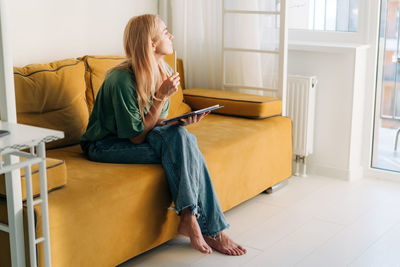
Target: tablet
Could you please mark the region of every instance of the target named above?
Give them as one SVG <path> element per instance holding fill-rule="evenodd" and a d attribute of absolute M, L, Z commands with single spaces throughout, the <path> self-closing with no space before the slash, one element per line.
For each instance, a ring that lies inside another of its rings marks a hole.
<path fill-rule="evenodd" d="M 217 105 L 212 106 L 202 109 L 198 110 L 188 113 L 187 113 L 183 115 L 168 119 L 168 120 L 163 121 L 164 124 L 168 124 L 172 122 L 177 121 L 184 118 L 190 117 L 195 115 L 199 115 L 208 111 L 210 111 L 224 107 L 222 106 L 221 106 L 217 104 Z"/>

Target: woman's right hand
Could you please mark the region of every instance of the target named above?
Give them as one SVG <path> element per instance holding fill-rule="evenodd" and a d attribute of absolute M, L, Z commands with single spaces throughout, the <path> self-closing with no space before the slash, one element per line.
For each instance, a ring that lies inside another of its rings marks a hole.
<path fill-rule="evenodd" d="M 158 98 L 164 99 L 169 97 L 176 93 L 178 89 L 179 83 L 180 85 L 180 79 L 179 74 L 180 73 L 176 72 L 170 76 L 165 80 L 164 80 L 159 89 L 156 96 Z"/>

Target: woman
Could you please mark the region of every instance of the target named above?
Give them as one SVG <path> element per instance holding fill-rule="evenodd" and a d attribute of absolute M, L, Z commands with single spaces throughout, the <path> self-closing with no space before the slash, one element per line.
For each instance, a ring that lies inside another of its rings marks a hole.
<path fill-rule="evenodd" d="M 178 73 L 172 74 L 172 70 L 163 60 L 164 56 L 173 53 L 172 41 L 173 37 L 168 31 L 163 21 L 155 15 L 143 15 L 132 18 L 127 24 L 124 34 L 124 46 L 127 60 L 109 71 L 98 93 L 86 132 L 81 139 L 81 145 L 90 160 L 101 162 L 144 164 L 161 162 L 165 172 L 177 214 L 181 216 L 180 224 L 178 229 L 179 233 L 189 237 L 193 247 L 203 253 L 212 253 L 212 248 L 229 255 L 242 255 L 246 253 L 246 249 L 232 241 L 223 231 L 229 226 L 226 221 L 217 198 L 203 157 L 198 148 L 195 136 L 187 132 L 184 126 L 200 121 L 207 113 L 186 118 L 172 125 L 164 125 L 163 121 L 166 117 L 168 112 L 170 97 L 177 91 L 180 79 Z"/>

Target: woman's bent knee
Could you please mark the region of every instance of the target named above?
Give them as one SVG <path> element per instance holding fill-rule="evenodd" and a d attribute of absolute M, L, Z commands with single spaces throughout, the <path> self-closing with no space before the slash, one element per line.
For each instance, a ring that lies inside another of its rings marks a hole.
<path fill-rule="evenodd" d="M 168 139 L 174 137 L 185 137 L 189 135 L 191 135 L 183 126 L 177 125 L 166 125 L 168 126 L 163 126 L 155 127 L 151 132 L 155 131 L 154 132 L 161 136 L 168 138 Z"/>

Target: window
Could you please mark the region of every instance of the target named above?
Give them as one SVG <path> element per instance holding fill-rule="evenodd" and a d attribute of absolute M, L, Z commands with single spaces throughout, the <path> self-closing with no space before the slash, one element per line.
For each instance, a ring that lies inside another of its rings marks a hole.
<path fill-rule="evenodd" d="M 358 32 L 358 26 L 359 0 L 289 0 L 287 4 L 287 11 L 288 29 L 297 29 L 317 31 L 344 32 Z"/>

